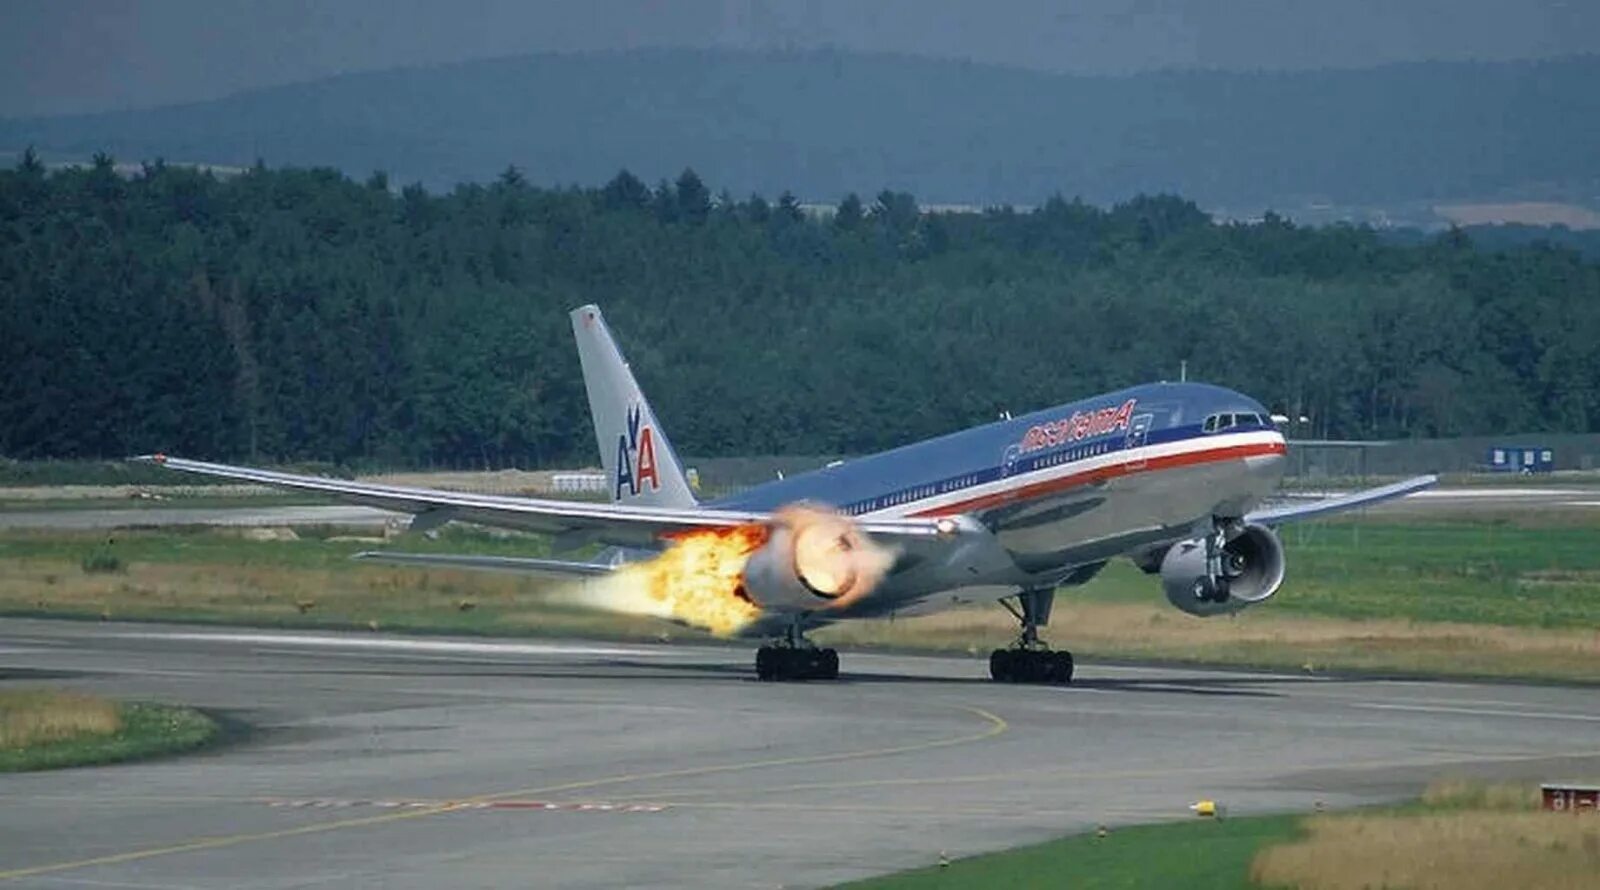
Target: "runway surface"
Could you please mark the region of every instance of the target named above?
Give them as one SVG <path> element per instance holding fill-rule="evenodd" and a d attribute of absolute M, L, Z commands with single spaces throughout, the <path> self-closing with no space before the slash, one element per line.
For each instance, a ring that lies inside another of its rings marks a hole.
<path fill-rule="evenodd" d="M 231 526 L 235 527 L 315 525 L 382 528 L 390 520 L 407 520 L 407 514 L 360 506 L 344 505 L 309 505 L 305 506 L 221 507 L 74 508 L 38 510 L 0 511 L 0 529 L 77 530 L 198 526 Z"/>
<path fill-rule="evenodd" d="M 765 887 L 822 885 L 1049 838 L 1096 825 L 1186 818 L 1190 801 L 1214 797 L 1235 813 L 1310 810 L 1317 799 L 1337 807 L 1402 798 L 1444 774 L 1556 779 L 1600 773 L 1600 699 L 1592 689 L 1345 680 L 1185 669 L 1080 666 L 1081 683 L 1066 689 L 992 685 L 981 660 L 842 653 L 844 675 L 838 683 L 763 684 L 754 680 L 746 648 L 342 635 L 0 619 L 0 687 L 44 683 L 116 695 L 196 704 L 256 727 L 248 739 L 201 755 L 149 763 L 0 777 L 0 887 Z"/>

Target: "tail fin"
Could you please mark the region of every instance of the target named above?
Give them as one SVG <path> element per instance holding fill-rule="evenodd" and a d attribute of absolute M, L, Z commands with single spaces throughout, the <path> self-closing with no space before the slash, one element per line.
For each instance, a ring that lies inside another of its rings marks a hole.
<path fill-rule="evenodd" d="M 570 313 L 601 459 L 610 484 L 612 501 L 664 507 L 692 507 L 697 503 L 683 469 L 616 344 L 598 306 L 590 304 L 576 309 Z"/>

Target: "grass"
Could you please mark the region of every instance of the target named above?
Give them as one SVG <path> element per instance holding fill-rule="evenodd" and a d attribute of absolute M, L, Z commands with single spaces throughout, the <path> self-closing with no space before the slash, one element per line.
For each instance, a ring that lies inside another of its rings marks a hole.
<path fill-rule="evenodd" d="M 1536 787 L 1446 780 L 1430 786 L 1414 804 L 1327 815 L 1282 815 L 1181 822 L 1112 830 L 1104 837 L 1086 834 L 845 885 L 854 890 L 927 890 L 946 887 L 1132 889 L 1181 887 L 1193 890 L 1294 887 L 1303 890 L 1373 890 L 1392 887 L 1419 890 L 1498 890 L 1511 887 L 1592 888 L 1600 868 L 1600 818 L 1540 812 Z"/>
<path fill-rule="evenodd" d="M 157 485 L 172 484 L 174 479 L 172 472 L 154 465 L 123 460 L 94 461 L 90 460 L 17 460 L 0 458 L 0 486 L 119 485 Z M 228 480 L 197 478 L 186 482 L 197 485 L 228 484 Z"/>
<path fill-rule="evenodd" d="M 1268 608 L 1272 611 L 1344 619 L 1391 619 L 1550 628 L 1595 627 L 1600 618 L 1600 515 L 1588 512 L 1532 514 L 1513 521 L 1502 518 L 1433 521 L 1351 520 L 1291 525 L 1282 530 L 1288 561 L 1287 583 Z M 1072 595 L 1072 602 L 1149 603 L 1154 580 L 1121 563 L 1113 563 L 1101 577 Z"/>
<path fill-rule="evenodd" d="M 353 536 L 340 529 L 300 528 L 296 540 L 249 541 L 242 531 L 201 529 L 118 532 L 114 534 L 16 532 L 0 535 L 0 614 L 241 623 L 272 626 L 359 628 L 481 634 L 565 634 L 629 638 L 659 637 L 679 630 L 651 619 L 621 617 L 549 604 L 544 595 L 549 588 L 539 581 L 511 575 L 414 569 L 355 563 L 348 558 L 358 551 L 384 547 L 382 539 Z M 450 527 L 436 540 L 414 535 L 392 545 L 404 550 L 539 556 L 547 551 L 542 540 Z M 122 572 L 86 574 L 79 565 L 88 553 L 113 553 L 123 566 Z"/>
<path fill-rule="evenodd" d="M 1511 523 L 1490 521 L 1326 523 L 1286 530 L 1290 579 L 1273 602 L 1230 617 L 1198 619 L 1176 611 L 1161 596 L 1158 580 L 1120 561 L 1089 585 L 1058 596 L 1050 636 L 1086 658 L 1134 658 L 1278 668 L 1600 681 L 1600 552 L 1596 519 L 1554 515 Z M 385 546 L 407 550 L 541 556 L 548 551 L 542 538 L 451 527 L 437 540 L 412 535 L 388 544 L 328 529 L 300 529 L 298 540 L 254 541 L 228 530 L 172 530 L 105 533 L 0 532 L 0 614 L 201 621 L 492 634 L 568 634 L 618 638 L 700 635 L 659 622 L 563 608 L 547 601 L 548 583 L 514 576 L 355 564 L 351 553 Z M 1014 636 L 1014 622 L 1002 609 L 986 603 L 925 617 L 843 623 L 817 635 L 832 644 L 984 652 Z M 86 571 L 90 559 L 115 571 Z"/>
<path fill-rule="evenodd" d="M 1312 817 L 1304 822 L 1306 837 L 1267 848 L 1255 860 L 1249 873 L 1258 884 L 1296 887 L 1305 890 L 1363 890 L 1380 887 L 1402 887 L 1420 890 L 1482 890 L 1513 887 L 1560 889 L 1595 888 L 1600 870 L 1600 817 L 1538 811 L 1538 791 L 1530 786 L 1503 785 L 1491 786 L 1455 782 L 1429 788 L 1418 807 Z"/>
<path fill-rule="evenodd" d="M 1082 659 L 1145 660 L 1317 672 L 1331 671 L 1508 679 L 1600 682 L 1600 634 L 1590 628 L 1545 629 L 1474 624 L 1431 623 L 1402 620 L 1355 620 L 1299 615 L 1267 605 L 1234 616 L 1203 619 L 1181 614 L 1163 602 L 1142 604 L 1068 603 L 1057 604 L 1050 634 Z M 1015 623 L 992 609 L 970 609 L 893 622 L 862 622 L 838 625 L 816 635 L 835 646 L 936 649 L 980 654 L 1009 642 L 1015 634 Z"/>
<path fill-rule="evenodd" d="M 1196 821 L 1116 829 L 1103 838 L 1088 833 L 1012 850 L 954 861 L 947 867 L 935 866 L 845 885 L 853 890 L 934 890 L 938 888 L 1073 888 L 1077 890 L 1164 890 L 1171 888 L 1235 890 L 1248 885 L 1252 859 L 1264 845 L 1294 838 L 1298 832 L 1296 815 Z"/>
<path fill-rule="evenodd" d="M 190 750 L 210 742 L 219 730 L 214 722 L 194 709 L 147 703 L 119 703 L 83 693 L 50 690 L 0 691 L 0 772 L 16 772 L 118 762 Z"/>

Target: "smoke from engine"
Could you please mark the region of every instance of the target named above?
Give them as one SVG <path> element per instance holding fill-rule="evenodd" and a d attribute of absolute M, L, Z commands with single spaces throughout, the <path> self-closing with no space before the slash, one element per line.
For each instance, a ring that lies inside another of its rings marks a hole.
<path fill-rule="evenodd" d="M 864 536 L 846 516 L 811 506 L 790 506 L 776 512 L 773 523 L 683 532 L 671 536 L 672 543 L 656 558 L 622 567 L 606 578 L 591 581 L 557 595 L 562 602 L 606 611 L 654 617 L 698 627 L 720 636 L 736 635 L 766 611 L 787 612 L 840 608 L 858 600 L 876 587 L 893 563 L 894 553 Z"/>

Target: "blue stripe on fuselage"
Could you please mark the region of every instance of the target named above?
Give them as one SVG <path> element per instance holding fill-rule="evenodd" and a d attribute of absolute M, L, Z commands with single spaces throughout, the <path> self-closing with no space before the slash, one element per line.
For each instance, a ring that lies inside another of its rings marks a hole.
<path fill-rule="evenodd" d="M 1163 383 L 1135 387 L 958 432 L 761 485 L 710 503 L 708 507 L 767 512 L 800 500 L 828 504 L 852 515 L 874 512 L 1013 477 L 1023 477 L 1043 467 L 1059 466 L 1141 445 L 1160 444 L 1208 435 L 1201 427 L 1206 417 L 1222 412 L 1245 412 L 1267 416 L 1260 404 L 1236 392 L 1207 384 Z M 1131 427 L 1022 454 L 1014 453 L 1032 427 L 1107 408 L 1115 408 L 1133 400 L 1132 419 L 1149 416 L 1148 428 L 1138 440 L 1130 438 Z M 1270 426 L 1235 426 L 1230 433 Z M 1014 455 L 1008 463 L 1008 448 Z"/>

